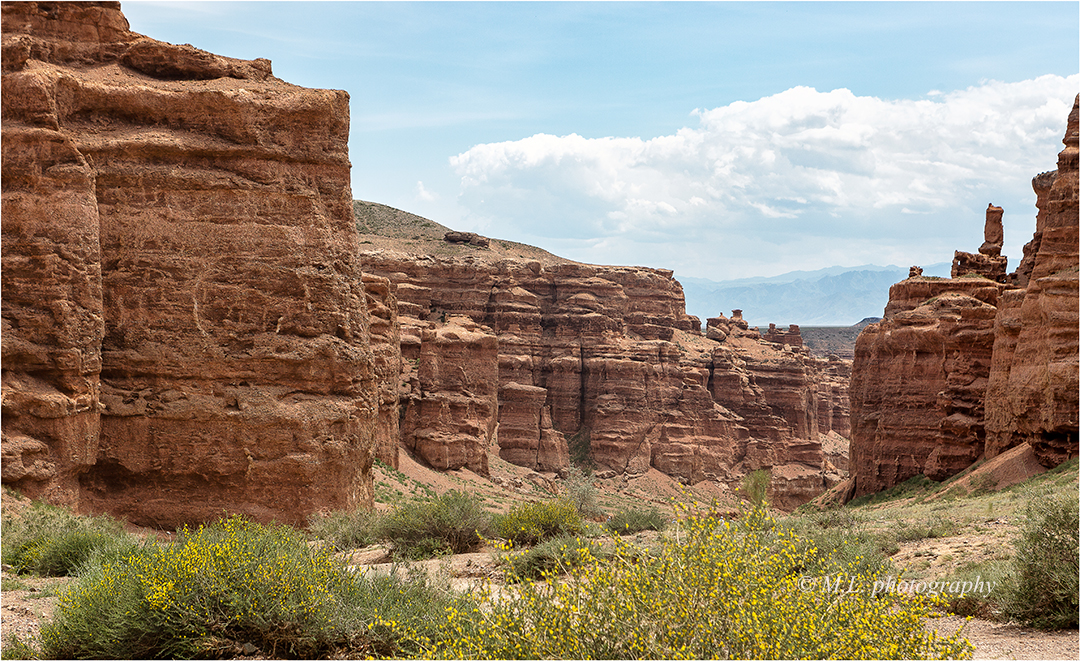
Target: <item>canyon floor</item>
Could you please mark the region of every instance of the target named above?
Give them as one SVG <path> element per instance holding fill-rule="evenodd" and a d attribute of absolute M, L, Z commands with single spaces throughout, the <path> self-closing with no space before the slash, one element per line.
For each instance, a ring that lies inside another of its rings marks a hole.
<path fill-rule="evenodd" d="M 1076 461 L 998 492 L 986 488 L 948 493 L 932 484 L 919 486 L 906 494 L 832 511 L 833 525 L 857 526 L 874 533 L 891 533 L 896 542 L 890 559 L 898 577 L 914 581 L 944 580 L 965 572 L 975 575 L 984 567 L 1011 557 L 1013 536 L 1018 532 L 1024 505 L 1035 493 L 1075 491 L 1079 487 Z M 493 512 L 506 511 L 515 503 L 553 496 L 559 486 L 554 475 L 537 473 L 491 457 L 489 478 L 465 470 L 441 472 L 428 469 L 403 453 L 397 470 L 377 463 L 375 473 L 376 508 L 385 510 L 402 501 L 421 498 L 455 489 L 474 493 Z M 970 619 L 950 614 L 931 621 L 928 625 L 944 633 L 963 627 L 964 636 L 975 645 L 975 659 L 1076 659 L 1080 648 L 1077 630 L 1045 632 L 998 620 L 993 612 L 984 612 Z M 608 512 L 627 507 L 655 506 L 669 509 L 673 499 L 720 503 L 720 507 L 738 508 L 737 496 L 714 483 L 702 483 L 689 488 L 655 470 L 635 478 L 618 477 L 593 480 L 601 507 Z M 2 588 L 2 637 L 5 642 L 14 634 L 25 640 L 32 639 L 54 610 L 58 592 L 72 579 L 13 576 L 5 566 Z M 451 587 L 462 589 L 489 581 L 498 587 L 501 573 L 498 550 L 483 547 L 480 551 L 407 564 L 448 580 Z M 343 555 L 345 561 L 364 573 L 399 571 L 403 566 L 391 562 L 387 547 L 380 545 L 355 550 Z M 4 517 L 15 516 L 27 504 L 4 493 Z M 648 546 L 661 533 L 645 532 L 633 536 L 632 543 Z M 777 517 L 812 516 L 801 510 L 794 513 L 775 512 Z M 131 528 L 145 537 L 162 534 L 158 531 Z"/>

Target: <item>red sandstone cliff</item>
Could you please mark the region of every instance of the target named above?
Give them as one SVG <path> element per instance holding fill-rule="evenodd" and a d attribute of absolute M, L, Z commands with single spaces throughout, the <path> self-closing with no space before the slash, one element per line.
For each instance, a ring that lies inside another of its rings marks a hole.
<path fill-rule="evenodd" d="M 349 182 L 347 93 L 297 88 L 273 77 L 267 60 L 240 61 L 132 34 L 117 3 L 3 3 L 3 480 L 28 494 L 125 516 L 138 523 L 167 526 L 232 512 L 299 523 L 315 509 L 371 502 L 370 466 L 378 397 L 369 338 L 367 305 L 360 272 Z M 389 356 L 382 372 L 397 370 Z"/>
<path fill-rule="evenodd" d="M 301 523 L 312 511 L 370 502 L 373 456 L 395 466 L 401 446 L 435 467 L 486 472 L 489 454 L 545 472 L 568 467 L 572 441 L 604 469 L 634 474 L 654 467 L 690 483 L 712 478 L 733 485 L 752 469 L 772 468 L 774 502 L 797 506 L 836 480 L 843 463 L 840 434 L 847 434 L 846 363 L 811 358 L 795 327 L 763 338 L 738 317 L 711 319 L 707 338 L 685 310 L 681 287 L 669 271 L 529 259 L 536 249 L 461 233 L 448 233 L 445 240 L 471 251 L 511 251 L 522 258 L 440 257 L 385 251 L 359 253 L 348 181 L 348 98 L 344 92 L 301 89 L 274 78 L 267 60 L 240 61 L 132 34 L 116 3 L 13 3 L 3 4 L 3 480 L 30 495 L 117 514 L 139 523 L 168 526 L 215 517 L 225 511 Z"/>
<path fill-rule="evenodd" d="M 1039 175 L 1033 180 L 1039 211 L 1035 235 L 1017 272 L 1005 277 L 1003 257 L 999 257 L 1001 208 L 988 208 L 986 239 L 978 255 L 957 252 L 951 280 L 916 275 L 893 286 L 883 321 L 866 328 L 858 337 L 851 381 L 851 472 L 856 481 L 854 496 L 878 492 L 922 473 L 937 481 L 958 473 L 980 457 L 992 457 L 1023 442 L 1030 442 L 1043 465 L 1052 466 L 1077 455 L 1078 367 L 1078 298 L 1077 107 L 1074 103 L 1056 172 Z"/>
<path fill-rule="evenodd" d="M 1016 279 L 1027 288 L 1003 295 L 994 328 L 994 355 L 986 398 L 987 458 L 1028 441 L 1040 462 L 1049 468 L 1077 455 L 1080 382 L 1078 375 L 1080 275 L 1078 275 L 1080 231 L 1078 200 L 1078 132 L 1078 96 L 1068 120 L 1068 125 L 1055 171 L 1037 176 L 1033 181 L 1039 210 L 1034 239 L 1024 248 L 1025 262 Z"/>
<path fill-rule="evenodd" d="M 800 505 L 840 476 L 822 447 L 821 435 L 847 431 L 846 363 L 816 359 L 796 345 L 765 341 L 742 321 L 726 325 L 722 340 L 701 337 L 697 320 L 685 314 L 681 287 L 669 271 L 502 258 L 479 251 L 459 257 L 437 257 L 384 249 L 362 253 L 365 270 L 393 282 L 398 303 L 403 359 L 403 421 L 400 442 L 437 469 L 467 468 L 484 473 L 484 446 L 507 461 L 542 471 L 560 472 L 569 466 L 570 444 L 588 448 L 591 459 L 603 470 L 639 475 L 652 467 L 690 483 L 712 478 L 734 486 L 751 469 L 773 468 L 775 501 L 784 506 Z M 710 326 L 711 337 L 718 338 L 718 326 Z"/>

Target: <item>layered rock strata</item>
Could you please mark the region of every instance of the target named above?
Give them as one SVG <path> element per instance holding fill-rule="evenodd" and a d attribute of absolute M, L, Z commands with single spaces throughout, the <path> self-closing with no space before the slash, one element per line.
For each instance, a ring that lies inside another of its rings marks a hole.
<path fill-rule="evenodd" d="M 906 309 L 894 304 L 883 320 L 864 329 L 857 341 L 850 388 L 852 437 L 850 461 L 857 479 L 856 496 L 880 491 L 921 473 L 940 481 L 964 469 L 982 454 L 985 438 L 983 401 L 989 374 L 994 341 L 993 328 L 999 284 L 981 278 L 931 281 L 914 277 L 892 286 L 891 301 L 921 299 Z M 924 289 L 934 293 L 924 298 Z"/>
<path fill-rule="evenodd" d="M 1078 411 L 1080 404 L 1078 369 L 1080 314 L 1080 254 L 1080 206 L 1078 202 L 1078 132 L 1078 98 L 1071 112 L 1056 171 L 1039 175 L 1033 181 L 1038 208 L 1035 236 L 1024 250 L 1026 263 L 1018 271 L 1016 282 L 1026 282 L 1026 288 L 1004 293 L 994 327 L 995 336 L 994 355 L 986 398 L 987 457 L 993 457 L 1009 448 L 1028 442 L 1041 464 L 1051 468 L 1078 454 Z"/>
<path fill-rule="evenodd" d="M 145 525 L 171 526 L 237 512 L 260 518 L 302 523 L 313 510 L 371 502 L 370 466 L 378 400 L 349 185 L 347 93 L 294 87 L 274 78 L 267 60 L 239 61 L 131 33 L 117 3 L 3 3 L 3 481 L 27 493 L 88 509 L 109 511 Z"/>
<path fill-rule="evenodd" d="M 586 454 L 603 470 L 639 475 L 653 467 L 689 483 L 712 479 L 735 485 L 750 469 L 774 468 L 774 498 L 793 507 L 819 492 L 840 473 L 825 457 L 820 436 L 835 429 L 846 434 L 848 412 L 843 361 L 816 360 L 799 347 L 766 342 L 740 318 L 710 320 L 709 340 L 701 336 L 698 320 L 685 314 L 681 287 L 669 271 L 478 257 L 438 258 L 379 249 L 363 253 L 364 270 L 388 279 L 396 286 L 406 387 L 402 401 L 406 417 L 417 401 L 451 392 L 455 401 L 475 403 L 457 415 L 432 423 L 424 438 L 439 438 L 439 443 L 424 445 L 412 427 L 402 424 L 402 442 L 435 467 L 486 469 L 471 459 L 488 442 L 502 459 L 541 471 L 559 472 L 569 467 L 570 453 Z M 454 330 L 458 343 L 478 347 L 439 359 L 440 366 L 457 365 L 467 385 L 444 386 L 415 376 L 438 334 L 466 322 L 472 322 L 468 336 Z M 489 404 L 492 393 L 482 388 L 485 373 L 497 388 L 495 405 Z M 469 432 L 452 427 L 466 418 L 472 420 Z M 487 432 L 497 422 L 497 433 Z"/>
<path fill-rule="evenodd" d="M 1027 441 L 1044 465 L 1051 466 L 1077 455 L 1078 363 L 1078 307 L 1077 110 L 1074 104 L 1056 172 L 1033 179 L 1039 210 L 1035 235 L 1016 274 L 1003 275 L 1005 258 L 999 255 L 1001 208 L 989 207 L 980 264 L 957 257 L 953 279 L 927 278 L 917 275 L 893 286 L 883 321 L 867 327 L 857 340 L 850 390 L 852 427 L 850 457 L 855 496 L 883 490 L 921 473 L 938 481 L 960 472 L 980 457 L 991 457 Z"/>

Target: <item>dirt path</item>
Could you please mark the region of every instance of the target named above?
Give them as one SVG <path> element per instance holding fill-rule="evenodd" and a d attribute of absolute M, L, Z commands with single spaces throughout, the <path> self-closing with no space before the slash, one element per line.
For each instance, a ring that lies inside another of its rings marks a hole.
<path fill-rule="evenodd" d="M 1013 659 L 1048 660 L 1067 659 L 1074 660 L 1080 658 L 1080 638 L 1077 630 L 1047 632 L 1006 623 L 1000 623 L 977 619 L 968 620 L 957 616 L 948 616 L 934 621 L 931 626 L 942 634 L 952 633 L 964 625 L 963 634 L 975 647 L 974 659 Z"/>

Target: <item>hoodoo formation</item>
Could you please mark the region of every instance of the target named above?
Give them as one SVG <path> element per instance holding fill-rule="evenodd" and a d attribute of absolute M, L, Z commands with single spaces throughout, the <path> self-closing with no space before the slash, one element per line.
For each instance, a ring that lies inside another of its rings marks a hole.
<path fill-rule="evenodd" d="M 850 456 L 854 495 L 874 493 L 921 474 L 938 481 L 956 474 L 983 456 L 988 459 L 1020 444 L 1029 444 L 1041 464 L 1051 468 L 1078 454 L 1078 322 L 1078 240 L 1078 96 L 1069 118 L 1056 170 L 1037 175 L 1031 183 L 1037 195 L 1036 231 L 1016 272 L 1005 274 L 1005 258 L 1000 255 L 1002 208 L 988 207 L 984 242 L 977 255 L 956 251 L 951 279 L 926 278 L 916 274 L 892 287 L 884 320 L 863 330 L 857 341 L 850 391 L 852 432 Z"/>
<path fill-rule="evenodd" d="M 269 60 L 240 61 L 130 33 L 118 3 L 3 3 L 3 481 L 29 495 L 120 515 L 138 523 L 167 526 L 238 512 L 258 518 L 302 523 L 312 511 L 371 502 L 370 472 L 378 398 L 351 201 L 348 152 L 348 95 L 341 91 L 303 89 L 273 78 Z"/>

